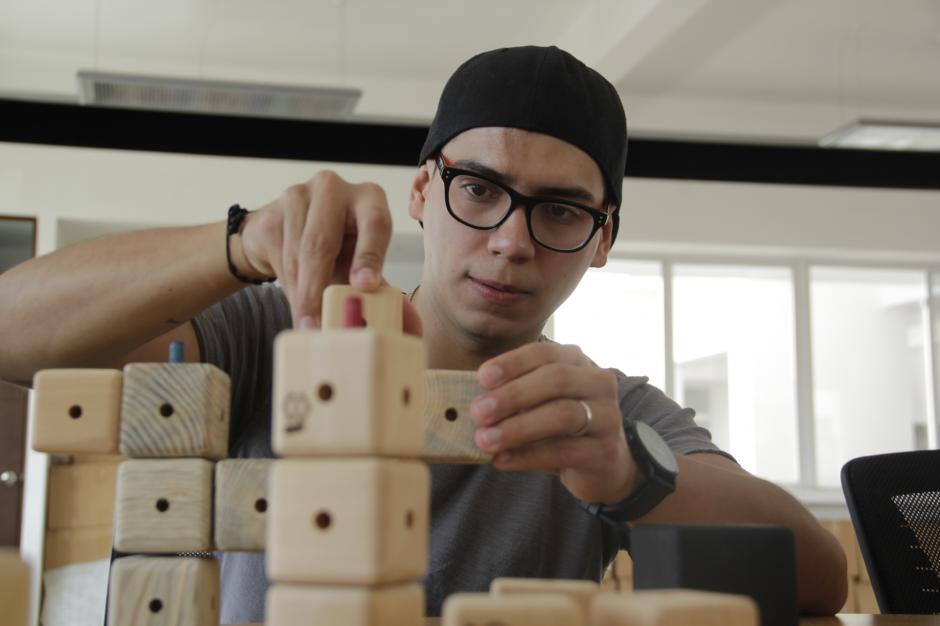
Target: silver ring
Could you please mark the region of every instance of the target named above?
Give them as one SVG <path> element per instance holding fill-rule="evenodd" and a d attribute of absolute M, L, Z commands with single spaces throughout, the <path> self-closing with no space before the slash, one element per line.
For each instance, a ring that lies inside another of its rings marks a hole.
<path fill-rule="evenodd" d="M 582 400 L 577 400 L 581 404 L 585 411 L 585 420 L 583 426 L 579 430 L 575 432 L 570 435 L 572 437 L 576 437 L 583 436 L 586 432 L 590 426 L 593 418 L 592 412 L 590 406 L 586 402 Z"/>

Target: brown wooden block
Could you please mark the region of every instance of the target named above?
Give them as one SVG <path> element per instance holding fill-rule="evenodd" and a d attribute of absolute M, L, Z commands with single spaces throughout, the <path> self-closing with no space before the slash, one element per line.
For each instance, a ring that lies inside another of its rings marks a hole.
<path fill-rule="evenodd" d="M 266 604 L 266 623 L 270 626 L 309 626 L 313 624 L 345 626 L 421 626 L 425 620 L 425 603 L 423 586 L 416 583 L 374 587 L 345 586 L 327 586 L 275 584 L 268 589 Z"/>
<path fill-rule="evenodd" d="M 29 591 L 29 568 L 21 559 L 16 549 L 0 548 L 0 607 L 2 607 L 2 623 L 6 626 L 27 626 L 30 596 Z"/>
<path fill-rule="evenodd" d="M 131 457 L 201 457 L 220 460 L 227 455 L 230 405 L 230 380 L 227 374 L 213 365 L 200 363 L 135 363 L 125 366 L 120 435 L 120 451 Z"/>
<path fill-rule="evenodd" d="M 129 556 L 115 560 L 112 566 L 110 580 L 108 619 L 109 626 L 212 626 L 219 624 L 219 567 L 214 559 L 197 558 Z"/>
<path fill-rule="evenodd" d="M 268 515 L 268 499 L 267 488 L 269 471 L 274 460 L 270 459 L 226 459 L 217 463 L 215 470 L 215 505 L 214 510 L 215 522 L 214 527 L 215 545 L 217 549 L 229 551 L 263 551 L 265 547 L 266 522 Z"/>
<path fill-rule="evenodd" d="M 271 580 L 282 582 L 372 585 L 413 581 L 423 575 L 427 566 L 429 519 L 430 473 L 423 462 L 373 458 L 353 459 L 276 460 L 271 471 L 269 490 L 270 515 L 267 528 L 267 572 Z"/>
<path fill-rule="evenodd" d="M 112 526 L 118 463 L 97 463 L 53 465 L 49 468 L 47 518 L 47 528 L 51 529 Z"/>
<path fill-rule="evenodd" d="M 872 584 L 868 581 L 856 581 L 850 584 L 854 587 L 854 593 L 857 612 L 868 614 L 879 614 L 880 610 L 873 589 Z"/>
<path fill-rule="evenodd" d="M 759 626 L 759 616 L 757 604 L 748 596 L 678 589 L 637 591 L 628 594 L 601 593 L 596 595 L 591 604 L 589 623 L 593 626 Z"/>
<path fill-rule="evenodd" d="M 603 590 L 608 591 L 619 591 L 624 592 L 632 590 L 633 583 L 632 579 L 633 571 L 633 567 L 632 560 L 629 553 L 625 550 L 619 550 L 610 566 L 606 570 L 600 585 Z"/>
<path fill-rule="evenodd" d="M 34 394 L 32 448 L 38 451 L 53 453 L 91 452 L 108 453 L 117 452 L 122 388 L 122 374 L 119 370 L 101 369 L 48 369 L 39 371 L 33 378 Z"/>
<path fill-rule="evenodd" d="M 467 463 L 482 464 L 491 461 L 491 455 L 480 450 L 473 439 L 477 427 L 468 414 L 471 400 L 486 391 L 479 383 L 475 371 L 427 370 L 426 375 L 426 396 L 424 422 L 424 460 L 434 463 Z"/>
<path fill-rule="evenodd" d="M 442 626 L 468 626 L 476 624 L 498 624 L 502 626 L 582 626 L 586 624 L 583 611 L 577 602 L 565 594 L 517 594 L 505 596 L 497 596 L 479 593 L 456 593 L 447 597 L 442 607 Z"/>
<path fill-rule="evenodd" d="M 117 551 L 135 553 L 152 553 L 208 551 L 212 549 L 212 510 L 213 464 L 203 459 L 128 460 L 119 465 L 114 527 L 114 545 Z"/>
<path fill-rule="evenodd" d="M 282 456 L 316 455 L 364 455 L 420 457 L 423 446 L 423 411 L 425 400 L 425 359 L 423 343 L 418 338 L 363 329 L 327 331 L 284 331 L 275 340 L 273 411 L 273 449 Z"/>
<path fill-rule="evenodd" d="M 366 327 L 395 334 L 403 333 L 403 293 L 393 286 L 383 286 L 373 292 L 364 292 L 347 285 L 331 285 L 324 290 L 322 302 L 322 330 L 342 328 L 346 327 L 346 314 L 347 301 L 350 297 L 359 299 L 361 303 L 361 314 Z"/>
<path fill-rule="evenodd" d="M 582 610 L 586 619 L 590 604 L 594 596 L 601 591 L 597 582 L 584 580 L 542 579 L 501 577 L 493 580 L 490 586 L 490 593 L 499 596 L 522 594 L 561 594 L 569 596 L 578 603 Z"/>
<path fill-rule="evenodd" d="M 73 564 L 90 562 L 109 558 L 112 551 L 112 524 L 108 525 L 76 528 L 65 528 L 48 530 L 45 535 L 44 548 L 44 569 L 49 570 Z"/>
<path fill-rule="evenodd" d="M 828 520 L 820 520 L 820 524 L 837 538 L 846 556 L 847 568 L 847 574 L 850 581 L 859 577 L 859 570 L 860 566 L 864 570 L 864 562 L 860 563 L 858 546 L 851 520 L 843 519 L 830 519 Z"/>

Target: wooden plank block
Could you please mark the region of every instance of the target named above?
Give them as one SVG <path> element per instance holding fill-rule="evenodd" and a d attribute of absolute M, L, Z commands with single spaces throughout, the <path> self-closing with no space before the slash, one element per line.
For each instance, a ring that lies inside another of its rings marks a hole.
<path fill-rule="evenodd" d="M 112 566 L 110 580 L 108 626 L 213 626 L 219 623 L 219 568 L 215 560 L 204 558 L 152 557 L 129 556 L 117 559 Z"/>
<path fill-rule="evenodd" d="M 119 370 L 101 369 L 48 369 L 39 371 L 34 377 L 33 386 L 35 394 L 32 438 L 31 445 L 34 450 L 51 453 L 92 452 L 109 453 L 117 452 L 122 381 L 122 374 Z"/>
<path fill-rule="evenodd" d="M 49 470 L 47 518 L 47 528 L 52 529 L 87 527 L 112 527 L 118 463 L 97 463 L 52 465 Z"/>
<path fill-rule="evenodd" d="M 273 459 L 226 459 L 217 463 L 215 470 L 215 507 L 214 542 L 217 549 L 228 551 L 263 551 L 265 547 L 265 539 L 268 504 L 267 483 Z"/>
<path fill-rule="evenodd" d="M 561 594 L 569 596 L 579 604 L 586 620 L 591 601 L 595 595 L 601 591 L 597 582 L 586 580 L 541 579 L 527 578 L 498 577 L 492 581 L 490 587 L 490 594 L 501 596 L 520 594 L 549 594 L 554 595 Z"/>
<path fill-rule="evenodd" d="M 479 383 L 475 371 L 429 370 L 425 373 L 426 386 L 426 396 L 424 424 L 424 446 L 423 459 L 433 463 L 466 463 L 482 464 L 491 461 L 491 455 L 480 450 L 473 439 L 478 426 L 469 418 L 469 407 L 472 400 L 486 391 Z"/>
<path fill-rule="evenodd" d="M 99 526 L 48 530 L 45 535 L 44 546 L 44 569 L 49 570 L 77 563 L 83 563 L 110 558 L 112 546 L 112 527 L 110 523 L 105 526 Z"/>
<path fill-rule="evenodd" d="M 371 585 L 411 582 L 423 575 L 427 566 L 429 526 L 430 472 L 423 462 L 373 458 L 339 459 L 282 460 L 274 462 L 269 481 L 270 513 L 267 529 L 267 574 L 272 581 L 287 582 Z"/>
<path fill-rule="evenodd" d="M 213 464 L 203 459 L 127 460 L 119 466 L 114 526 L 114 547 L 121 552 L 143 553 L 191 552 L 212 550 L 212 498 Z"/>
<path fill-rule="evenodd" d="M 230 380 L 227 374 L 213 365 L 200 363 L 135 363 L 125 366 L 121 412 L 120 451 L 130 457 L 203 457 L 211 459 L 220 459 L 227 456 L 230 406 Z"/>
<path fill-rule="evenodd" d="M 361 302 L 362 318 L 366 327 L 394 334 L 403 333 L 403 295 L 400 289 L 390 286 L 383 286 L 373 292 L 364 292 L 347 285 L 331 285 L 324 290 L 322 301 L 322 330 L 346 328 L 346 309 L 348 297 L 358 298 Z"/>
<path fill-rule="evenodd" d="M 272 585 L 267 592 L 266 609 L 266 625 L 271 626 L 307 626 L 314 624 L 352 626 L 419 626 L 425 622 L 425 602 L 423 585 L 415 583 L 374 587 L 294 585 L 280 583 Z"/>
<path fill-rule="evenodd" d="M 17 550 L 2 548 L 0 552 L 0 605 L 3 617 L 2 621 L 5 626 L 27 626 L 30 593 L 29 595 L 29 568 L 20 558 Z"/>
<path fill-rule="evenodd" d="M 504 596 L 476 593 L 455 593 L 445 599 L 442 610 L 442 626 L 467 626 L 473 624 L 498 624 L 502 626 L 582 626 L 586 624 L 583 611 L 577 602 L 566 594 L 519 594 Z"/>
<path fill-rule="evenodd" d="M 629 594 L 597 594 L 591 605 L 589 623 L 593 626 L 759 626 L 758 608 L 754 600 L 746 596 L 700 591 L 677 589 L 636 591 Z"/>
<path fill-rule="evenodd" d="M 420 457 L 423 447 L 423 409 L 425 402 L 425 356 L 423 343 L 416 337 L 396 335 L 361 328 L 324 333 L 313 331 L 287 331 L 280 333 L 275 341 L 272 444 L 275 452 L 283 456 L 365 455 L 378 456 Z"/>

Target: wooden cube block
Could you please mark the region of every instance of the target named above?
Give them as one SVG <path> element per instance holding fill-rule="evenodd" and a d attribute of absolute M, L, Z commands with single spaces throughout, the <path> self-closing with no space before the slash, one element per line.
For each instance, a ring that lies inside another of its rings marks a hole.
<path fill-rule="evenodd" d="M 505 596 L 496 596 L 479 593 L 456 593 L 447 597 L 442 608 L 442 626 L 470 626 L 476 624 L 498 624 L 502 626 L 582 626 L 586 624 L 583 611 L 576 601 L 566 594 L 520 594 Z"/>
<path fill-rule="evenodd" d="M 880 614 L 880 609 L 870 581 L 853 581 L 850 585 L 854 587 L 852 594 L 855 600 L 857 612 L 868 614 Z"/>
<path fill-rule="evenodd" d="M 591 604 L 589 622 L 593 626 L 760 626 L 757 604 L 746 596 L 700 591 L 671 589 L 636 591 L 630 594 L 601 593 L 596 595 Z"/>
<path fill-rule="evenodd" d="M 111 568 L 108 615 L 108 626 L 199 626 L 219 624 L 219 567 L 214 559 L 199 558 L 130 556 L 115 560 Z"/>
<path fill-rule="evenodd" d="M 361 301 L 362 326 L 395 334 L 403 333 L 403 294 L 399 289 L 391 286 L 382 286 L 377 291 L 367 293 L 347 285 L 331 285 L 324 290 L 322 302 L 322 330 L 342 328 L 347 327 L 347 302 L 349 298 L 357 298 Z"/>
<path fill-rule="evenodd" d="M 101 369 L 49 369 L 39 371 L 33 378 L 34 395 L 32 446 L 37 451 L 53 453 L 94 452 L 109 453 L 117 451 L 122 387 L 122 374 L 119 370 Z"/>
<path fill-rule="evenodd" d="M 29 588 L 29 568 L 21 559 L 17 551 L 9 548 L 1 548 L 0 553 L 0 605 L 3 617 L 2 623 L 7 626 L 27 626 L 30 599 Z"/>
<path fill-rule="evenodd" d="M 123 462 L 118 469 L 117 498 L 115 505 L 114 546 L 120 552 L 152 553 L 208 551 L 212 549 L 212 501 L 213 463 L 202 459 L 132 460 Z"/>
<path fill-rule="evenodd" d="M 586 580 L 571 580 L 499 577 L 493 580 L 490 586 L 490 594 L 500 596 L 540 593 L 556 595 L 561 594 L 569 596 L 578 603 L 582 610 L 586 619 L 592 598 L 601 591 L 597 582 Z"/>
<path fill-rule="evenodd" d="M 430 463 L 462 463 L 483 464 L 491 461 L 491 455 L 480 450 L 473 438 L 478 427 L 469 416 L 469 407 L 472 400 L 486 391 L 479 383 L 476 371 L 427 370 L 425 375 L 426 385 L 426 397 L 424 421 L 425 436 L 423 458 Z"/>
<path fill-rule="evenodd" d="M 270 514 L 267 530 L 267 573 L 272 581 L 286 582 L 372 585 L 414 581 L 425 573 L 427 565 L 429 522 L 430 472 L 423 462 L 373 458 L 293 460 L 275 461 L 269 478 Z"/>
<path fill-rule="evenodd" d="M 420 457 L 423 447 L 423 415 L 425 392 L 425 357 L 423 344 L 419 338 L 378 332 L 367 328 L 326 332 L 306 331 L 284 331 L 275 340 L 273 408 L 273 449 L 282 456 L 309 455 L 370 455 L 408 457 Z"/>
<path fill-rule="evenodd" d="M 217 463 L 215 470 L 215 505 L 214 510 L 215 522 L 214 527 L 215 545 L 217 549 L 228 551 L 263 551 L 265 547 L 265 539 L 268 504 L 268 496 L 267 492 L 269 471 L 274 460 L 270 459 L 226 459 Z"/>
<path fill-rule="evenodd" d="M 220 460 L 227 455 L 228 443 L 230 400 L 230 380 L 227 374 L 213 365 L 198 363 L 137 363 L 125 365 L 120 437 L 120 451 L 131 457 L 201 457 Z"/>
<path fill-rule="evenodd" d="M 266 624 L 273 626 L 308 626 L 312 625 L 363 626 L 422 626 L 425 622 L 425 603 L 423 586 L 415 583 L 374 587 L 357 587 L 275 584 L 268 588 L 266 604 Z"/>
<path fill-rule="evenodd" d="M 118 462 L 94 462 L 51 465 L 48 474 L 48 491 L 46 520 L 48 529 L 55 529 L 103 526 L 111 527 L 113 523 Z"/>

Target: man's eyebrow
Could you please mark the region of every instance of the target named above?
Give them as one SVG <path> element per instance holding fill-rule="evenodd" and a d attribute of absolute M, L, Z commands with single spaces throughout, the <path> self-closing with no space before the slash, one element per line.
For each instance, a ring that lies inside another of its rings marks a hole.
<path fill-rule="evenodd" d="M 570 187 L 551 186 L 536 188 L 534 195 L 539 196 L 551 196 L 573 200 L 580 200 L 590 204 L 595 203 L 595 196 L 584 187 L 576 186 Z M 513 186 L 515 179 L 473 160 L 458 160 L 453 163 L 456 168 L 472 171 L 507 186 Z"/>

